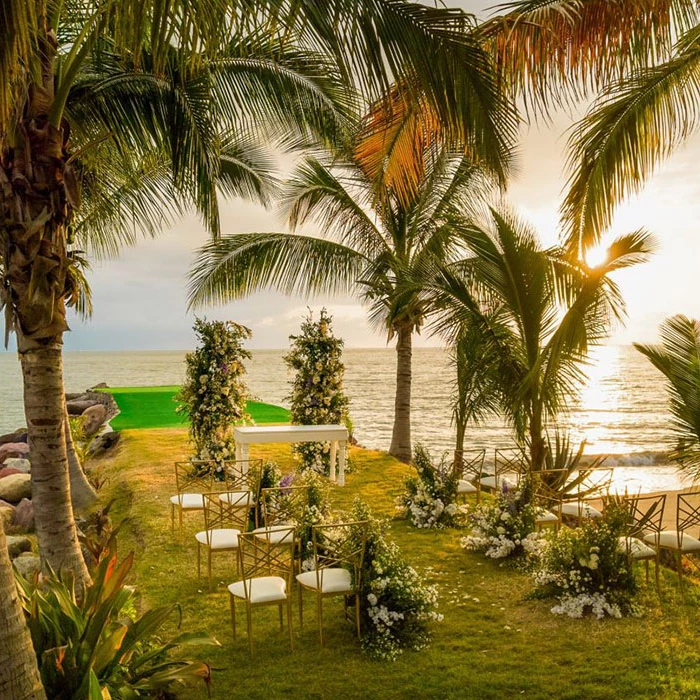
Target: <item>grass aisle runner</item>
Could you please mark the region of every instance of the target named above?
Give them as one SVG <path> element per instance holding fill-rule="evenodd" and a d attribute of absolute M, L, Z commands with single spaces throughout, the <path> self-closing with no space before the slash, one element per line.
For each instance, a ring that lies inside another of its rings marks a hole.
<path fill-rule="evenodd" d="M 123 387 L 102 389 L 114 397 L 121 412 L 110 422 L 113 430 L 169 428 L 185 428 L 189 424 L 186 416 L 176 413 L 177 404 L 175 397 L 181 387 L 173 386 L 139 387 Z M 283 407 L 256 401 L 248 401 L 247 410 L 256 424 L 261 425 L 265 424 L 286 423 L 290 421 L 289 411 Z"/>

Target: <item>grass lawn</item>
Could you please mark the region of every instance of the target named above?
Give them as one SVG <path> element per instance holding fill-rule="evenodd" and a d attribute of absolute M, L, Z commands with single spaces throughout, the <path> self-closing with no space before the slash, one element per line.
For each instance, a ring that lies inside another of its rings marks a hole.
<path fill-rule="evenodd" d="M 439 585 L 443 622 L 434 624 L 433 645 L 420 653 L 407 653 L 389 665 L 371 661 L 362 654 L 351 627 L 342 619 L 342 603 L 330 598 L 324 607 L 326 647 L 319 650 L 313 599 L 306 598 L 304 629 L 296 625 L 295 651 L 291 652 L 286 632 L 280 632 L 275 608 L 254 610 L 253 625 L 255 658 L 248 660 L 243 607 L 239 607 L 239 639 L 232 640 L 226 584 L 233 582 L 233 564 L 229 555 L 214 556 L 215 591 L 208 594 L 205 580 L 197 582 L 194 535 L 199 522 L 196 516 L 186 516 L 184 543 L 170 533 L 168 497 L 173 493 L 173 462 L 188 455 L 185 430 L 126 431 L 117 454 L 96 464 L 99 475 L 110 479 L 99 495 L 104 502 L 115 498 L 114 519 L 129 517 L 120 534 L 121 552 L 137 551 L 133 577 L 147 607 L 178 601 L 183 607 L 183 627 L 192 630 L 205 630 L 217 637 L 223 647 L 189 650 L 214 666 L 212 697 L 216 699 L 245 698 L 473 698 L 477 699 L 532 698 L 679 698 L 700 698 L 700 589 L 690 586 L 684 604 L 680 600 L 675 572 L 663 571 L 661 604 L 652 585 L 647 586 L 639 569 L 644 616 L 621 620 L 575 620 L 550 614 L 551 602 L 525 599 L 532 586 L 528 576 L 459 548 L 460 530 L 422 531 L 396 519 L 390 533 L 411 561 Z M 346 488 L 333 488 L 334 505 L 345 509 L 358 494 L 378 512 L 394 517 L 394 501 L 409 469 L 382 452 L 352 449 L 356 470 L 348 475 Z M 253 446 L 251 457 L 273 458 L 287 471 L 294 465 L 288 446 Z M 206 698 L 203 685 L 184 688 L 179 698 Z"/>
<path fill-rule="evenodd" d="M 180 428 L 187 425 L 187 418 L 175 411 L 176 405 L 175 396 L 181 387 L 175 386 L 159 386 L 155 387 L 124 387 L 104 389 L 102 390 L 112 394 L 121 412 L 110 422 L 114 430 L 148 429 L 161 428 Z M 282 407 L 255 401 L 248 401 L 247 410 L 256 424 L 288 423 L 290 419 L 289 411 Z"/>

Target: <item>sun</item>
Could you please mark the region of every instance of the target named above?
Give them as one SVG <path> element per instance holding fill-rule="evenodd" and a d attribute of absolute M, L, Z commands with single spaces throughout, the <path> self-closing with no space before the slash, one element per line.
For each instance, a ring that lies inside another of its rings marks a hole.
<path fill-rule="evenodd" d="M 596 246 L 586 251 L 585 256 L 586 265 L 590 268 L 596 268 L 601 266 L 608 262 L 609 256 L 609 251 L 607 247 L 600 246 Z"/>

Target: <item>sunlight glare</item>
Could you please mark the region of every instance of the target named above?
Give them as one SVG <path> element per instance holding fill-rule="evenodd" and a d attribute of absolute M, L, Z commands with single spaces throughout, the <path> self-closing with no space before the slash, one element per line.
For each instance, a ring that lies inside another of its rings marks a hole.
<path fill-rule="evenodd" d="M 608 261 L 609 255 L 609 251 L 607 247 L 601 246 L 596 246 L 585 252 L 585 259 L 586 265 L 590 268 L 596 268 L 602 266 Z"/>

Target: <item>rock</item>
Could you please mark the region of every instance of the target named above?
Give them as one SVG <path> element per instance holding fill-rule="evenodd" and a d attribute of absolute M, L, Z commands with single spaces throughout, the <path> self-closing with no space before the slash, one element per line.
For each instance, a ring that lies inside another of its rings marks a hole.
<path fill-rule="evenodd" d="M 31 498 L 31 478 L 29 474 L 13 474 L 0 480 L 0 499 L 4 500 L 12 504 L 18 503 L 25 498 Z"/>
<path fill-rule="evenodd" d="M 14 518 L 15 510 L 16 510 L 14 506 L 10 504 L 0 500 L 0 519 L 3 523 L 5 528 L 10 525 L 11 525 Z"/>
<path fill-rule="evenodd" d="M 20 470 L 10 467 L 4 467 L 0 469 L 0 479 L 10 476 L 14 474 L 22 474 L 27 473 Z"/>
<path fill-rule="evenodd" d="M 27 443 L 23 442 L 14 442 L 10 443 L 6 443 L 0 446 L 0 464 L 8 458 L 26 458 L 29 454 L 29 447 Z"/>
<path fill-rule="evenodd" d="M 16 527 L 23 532 L 33 532 L 35 528 L 34 511 L 32 500 L 25 498 L 20 501 L 14 509 L 12 525 Z"/>
<path fill-rule="evenodd" d="M 4 461 L 4 467 L 15 469 L 21 472 L 28 473 L 31 469 L 31 463 L 28 459 L 20 458 L 9 458 Z"/>
<path fill-rule="evenodd" d="M 26 578 L 31 578 L 34 574 L 35 571 L 40 571 L 41 565 L 40 558 L 32 553 L 24 553 L 13 561 L 16 570 Z"/>
<path fill-rule="evenodd" d="M 23 442 L 19 438 L 27 432 L 23 429 L 19 429 L 14 432 L 6 434 L 0 436 L 0 445 L 16 442 Z"/>
<path fill-rule="evenodd" d="M 15 559 L 22 553 L 31 551 L 32 546 L 30 540 L 23 536 L 7 535 L 7 541 L 8 551 L 11 559 Z"/>
<path fill-rule="evenodd" d="M 101 382 L 91 387 L 92 390 L 99 389 L 105 389 L 109 388 L 108 384 L 104 383 L 106 382 Z"/>
<path fill-rule="evenodd" d="M 100 403 L 94 400 L 87 400 L 81 399 L 79 400 L 75 400 L 67 401 L 67 409 L 70 416 L 79 416 L 83 414 L 85 410 Z"/>
<path fill-rule="evenodd" d="M 107 452 L 119 442 L 121 435 L 119 431 L 109 431 L 97 436 L 90 444 L 88 451 L 88 455 L 92 457 L 100 456 Z"/>
<path fill-rule="evenodd" d="M 101 404 L 97 404 L 88 408 L 81 414 L 84 419 L 83 428 L 86 435 L 91 436 L 95 434 L 107 419 L 107 410 L 105 406 Z"/>

